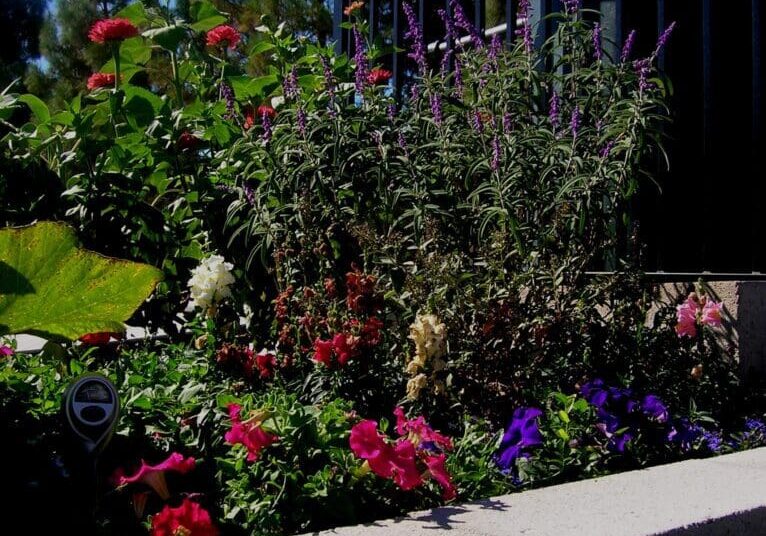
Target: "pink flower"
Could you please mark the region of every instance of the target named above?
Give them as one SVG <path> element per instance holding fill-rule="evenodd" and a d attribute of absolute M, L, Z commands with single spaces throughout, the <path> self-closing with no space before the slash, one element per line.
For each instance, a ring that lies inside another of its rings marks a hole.
<path fill-rule="evenodd" d="M 113 86 L 115 82 L 116 76 L 114 73 L 94 73 L 88 78 L 86 86 L 88 90 L 92 90 L 104 87 Z"/>
<path fill-rule="evenodd" d="M 390 459 L 390 463 L 393 480 L 396 484 L 404 490 L 411 490 L 423 483 L 421 474 L 416 465 L 416 453 L 415 446 L 410 440 L 402 439 L 397 442 L 393 450 L 393 454 Z"/>
<path fill-rule="evenodd" d="M 328 369 L 331 365 L 333 346 L 333 341 L 325 341 L 318 338 L 314 342 L 314 350 L 315 350 L 313 358 L 316 362 L 324 364 Z"/>
<path fill-rule="evenodd" d="M 397 420 L 396 427 L 397 433 L 401 436 L 409 434 L 412 440 L 419 446 L 423 442 L 433 443 L 436 447 L 450 451 L 453 447 L 451 439 L 432 429 L 426 422 L 423 415 L 410 420 L 407 419 L 402 408 L 398 406 L 393 410 Z"/>
<path fill-rule="evenodd" d="M 260 419 L 254 418 L 244 421 L 241 420 L 241 406 L 237 404 L 230 404 L 228 408 L 230 418 L 232 422 L 231 428 L 225 435 L 225 440 L 228 444 L 233 445 L 242 444 L 248 452 L 247 460 L 254 463 L 258 458 L 261 451 L 278 440 L 277 436 L 268 432 L 262 428 Z"/>
<path fill-rule="evenodd" d="M 151 536 L 218 536 L 219 531 L 213 524 L 209 513 L 197 503 L 185 497 L 180 506 L 174 508 L 167 505 L 159 513 L 154 515 L 151 520 L 152 524 Z"/>
<path fill-rule="evenodd" d="M 367 76 L 367 80 L 368 84 L 373 85 L 385 84 L 392 77 L 393 73 L 389 70 L 382 68 L 373 68 Z"/>
<path fill-rule="evenodd" d="M 105 19 L 97 21 L 90 30 L 88 36 L 91 41 L 102 44 L 112 41 L 120 41 L 138 35 L 138 29 L 128 19 L 122 18 L 115 18 L 113 19 Z"/>
<path fill-rule="evenodd" d="M 442 453 L 442 454 L 435 456 L 430 456 L 426 458 L 425 462 L 429 470 L 431 476 L 443 489 L 442 498 L 447 501 L 454 499 L 456 496 L 456 489 L 446 468 L 446 455 Z"/>
<path fill-rule="evenodd" d="M 82 336 L 79 340 L 84 344 L 90 346 L 104 346 L 108 344 L 112 338 L 119 340 L 124 336 L 120 333 L 112 332 L 98 332 L 96 333 L 90 333 Z"/>
<path fill-rule="evenodd" d="M 265 104 L 258 106 L 257 110 L 257 114 L 259 118 L 266 116 L 271 120 L 275 119 L 277 112 L 272 106 Z"/>
<path fill-rule="evenodd" d="M 163 500 L 167 500 L 170 496 L 165 477 L 165 472 L 170 471 L 185 474 L 194 469 L 196 462 L 193 457 L 185 458 L 179 453 L 173 452 L 166 460 L 155 466 L 149 465 L 142 459 L 140 469 L 132 476 L 124 476 L 119 468 L 115 476 L 118 487 L 140 482 L 152 488 Z"/>
<path fill-rule="evenodd" d="M 722 318 L 721 316 L 722 310 L 722 304 L 708 299 L 706 300 L 702 310 L 701 319 L 701 324 L 716 327 L 721 327 Z"/>
<path fill-rule="evenodd" d="M 14 354 L 14 352 L 12 348 L 6 345 L 0 345 L 0 356 L 8 357 Z"/>
<path fill-rule="evenodd" d="M 220 25 L 207 32 L 206 37 L 206 44 L 209 46 L 213 46 L 224 45 L 231 49 L 235 49 L 241 38 L 241 35 L 236 29 L 229 25 Z"/>
<path fill-rule="evenodd" d="M 693 338 L 697 336 L 696 322 L 697 324 L 697 311 L 699 305 L 695 298 L 690 296 L 683 304 L 677 306 L 677 320 L 676 331 L 679 337 L 686 336 Z"/>

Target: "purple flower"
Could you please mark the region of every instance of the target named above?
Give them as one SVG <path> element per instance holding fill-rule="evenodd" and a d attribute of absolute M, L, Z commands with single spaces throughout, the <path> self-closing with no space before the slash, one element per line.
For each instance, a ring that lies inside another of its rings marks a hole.
<path fill-rule="evenodd" d="M 512 472 L 517 459 L 528 454 L 528 448 L 542 445 L 542 437 L 539 431 L 537 419 L 543 414 L 539 408 L 519 408 L 514 411 L 512 420 L 503 437 L 500 446 L 499 451 L 495 456 L 496 464 L 505 472 Z"/>
<path fill-rule="evenodd" d="M 459 57 L 456 57 L 454 67 L 454 77 L 455 93 L 458 98 L 462 99 L 464 91 L 464 86 L 462 72 L 462 65 Z"/>
<path fill-rule="evenodd" d="M 496 60 L 502 48 L 502 43 L 499 34 L 494 34 L 491 39 L 490 46 L 488 50 L 488 58 L 494 62 L 492 63 L 496 63 Z"/>
<path fill-rule="evenodd" d="M 596 408 L 600 408 L 604 406 L 608 400 L 609 394 L 608 390 L 605 387 L 603 380 L 599 379 L 595 379 L 582 385 L 580 392 L 584 399 Z"/>
<path fill-rule="evenodd" d="M 626 447 L 627 443 L 633 439 L 635 433 L 632 427 L 627 426 L 622 422 L 618 416 L 603 409 L 599 409 L 596 414 L 600 422 L 596 425 L 608 440 L 607 447 L 611 450 L 618 453 L 623 453 Z M 628 429 L 618 433 L 618 431 L 626 428 Z"/>
<path fill-rule="evenodd" d="M 296 120 L 299 132 L 304 138 L 306 134 L 306 126 L 307 118 L 305 110 L 301 107 L 298 107 L 296 114 Z"/>
<path fill-rule="evenodd" d="M 648 80 L 648 77 L 651 71 L 651 61 L 647 58 L 634 61 L 634 68 L 638 77 L 639 92 L 643 92 L 654 87 Z"/>
<path fill-rule="evenodd" d="M 641 409 L 643 413 L 651 419 L 659 423 L 663 423 L 667 422 L 669 414 L 666 406 L 660 398 L 655 395 L 646 395 L 641 403 Z"/>
<path fill-rule="evenodd" d="M 296 68 L 294 66 L 285 78 L 283 82 L 283 91 L 285 99 L 290 100 L 298 98 L 300 94 L 300 90 L 298 85 L 297 72 Z"/>
<path fill-rule="evenodd" d="M 611 140 L 600 150 L 599 155 L 602 158 L 606 158 L 610 155 L 615 143 L 614 140 Z"/>
<path fill-rule="evenodd" d="M 418 100 L 420 96 L 420 88 L 418 84 L 413 84 L 410 88 L 410 98 L 413 102 Z"/>
<path fill-rule="evenodd" d="M 400 148 L 404 151 L 405 155 L 408 155 L 408 147 L 407 143 L 406 138 L 403 132 L 400 130 L 398 134 L 397 142 Z"/>
<path fill-rule="evenodd" d="M 720 433 L 715 431 L 704 431 L 702 434 L 702 443 L 710 452 L 715 453 L 719 453 L 723 445 L 723 441 L 722 437 Z"/>
<path fill-rule="evenodd" d="M 623 46 L 621 53 L 621 62 L 626 62 L 629 58 L 631 54 L 635 41 L 636 37 L 636 30 L 632 30 L 629 34 Z"/>
<path fill-rule="evenodd" d="M 702 434 L 704 430 L 699 426 L 692 423 L 686 418 L 682 418 L 674 421 L 671 425 L 667 435 L 667 440 L 673 443 L 677 443 L 683 451 L 689 451 L 697 440 Z"/>
<path fill-rule="evenodd" d="M 220 89 L 221 95 L 225 101 L 227 111 L 225 117 L 226 119 L 230 119 L 234 118 L 235 112 L 235 98 L 234 93 L 231 87 L 225 82 L 221 82 Z"/>
<path fill-rule="evenodd" d="M 409 39 L 412 50 L 407 56 L 415 61 L 418 66 L 418 71 L 421 77 L 425 75 L 427 68 L 425 53 L 426 50 L 424 42 L 422 27 L 415 15 L 413 8 L 407 1 L 402 4 L 408 23 L 408 30 L 404 35 L 405 39 Z"/>
<path fill-rule="evenodd" d="M 577 13 L 580 7 L 580 0 L 563 0 L 564 8 L 565 6 L 565 11 L 569 14 L 573 14 Z"/>
<path fill-rule="evenodd" d="M 766 425 L 763 421 L 758 419 L 748 418 L 745 422 L 745 429 L 749 432 L 757 434 L 766 435 Z"/>
<path fill-rule="evenodd" d="M 445 25 L 446 32 L 445 37 L 446 42 L 454 44 L 455 40 L 455 32 L 453 20 L 447 12 L 443 9 L 438 9 L 438 13 Z M 453 52 L 453 50 L 450 45 L 446 50 L 441 62 L 440 71 L 443 78 L 447 74 L 449 62 Z"/>
<path fill-rule="evenodd" d="M 255 206 L 255 199 L 256 197 L 254 188 L 247 182 L 243 182 L 243 192 L 247 201 L 251 206 Z"/>
<path fill-rule="evenodd" d="M 602 34 L 602 28 L 599 22 L 596 22 L 593 28 L 592 40 L 594 48 L 594 57 L 596 61 L 601 61 L 603 54 L 601 42 Z"/>
<path fill-rule="evenodd" d="M 335 85 L 333 73 L 330 64 L 329 60 L 325 55 L 320 55 L 320 59 L 323 69 L 323 74 L 329 99 L 328 108 L 330 115 L 334 117 L 336 113 L 334 105 L 335 101 Z"/>
<path fill-rule="evenodd" d="M 265 144 L 268 144 L 271 140 L 273 132 L 271 119 L 270 114 L 264 111 L 261 116 L 261 120 L 263 131 L 261 137 Z"/>
<path fill-rule="evenodd" d="M 470 23 L 462 6 L 457 0 L 451 0 L 450 6 L 453 12 L 456 26 L 462 29 L 469 34 L 474 47 L 478 49 L 483 47 L 484 43 L 478 31 L 474 25 Z"/>
<path fill-rule="evenodd" d="M 654 52 L 654 56 L 658 55 L 665 46 L 673 31 L 676 26 L 676 22 L 674 21 L 668 26 L 658 38 Z"/>
<path fill-rule="evenodd" d="M 358 94 L 362 94 L 367 83 L 368 72 L 369 70 L 366 52 L 366 44 L 363 37 L 356 26 L 354 26 L 353 31 L 355 47 L 354 62 L 355 60 L 355 89 Z"/>
<path fill-rule="evenodd" d="M 469 121 L 473 130 L 479 134 L 483 134 L 483 124 L 479 110 L 474 110 L 469 113 Z"/>
<path fill-rule="evenodd" d="M 524 22 L 522 26 L 516 30 L 516 36 L 522 36 L 523 43 L 527 54 L 531 53 L 533 46 L 532 28 L 529 21 L 531 12 L 530 5 L 530 0 L 519 0 L 519 11 L 518 16 L 522 18 Z"/>
<path fill-rule="evenodd" d="M 560 123 L 559 108 L 559 99 L 558 94 L 554 91 L 550 99 L 549 104 L 549 119 L 553 128 L 554 134 L 558 128 Z"/>
<path fill-rule="evenodd" d="M 510 113 L 506 111 L 506 112 L 503 113 L 502 119 L 502 123 L 503 133 L 507 134 L 511 131 L 512 127 L 512 122 Z"/>
<path fill-rule="evenodd" d="M 397 112 L 395 103 L 390 103 L 387 107 L 387 116 L 388 120 L 392 122 L 396 116 L 396 112 Z"/>
<path fill-rule="evenodd" d="M 491 168 L 493 171 L 497 171 L 499 167 L 501 154 L 501 148 L 499 139 L 497 133 L 493 137 L 491 144 L 492 148 L 492 153 Z"/>
<path fill-rule="evenodd" d="M 576 104 L 572 111 L 570 122 L 570 127 L 573 138 L 576 138 L 578 133 L 581 121 L 580 112 L 579 108 Z"/>
<path fill-rule="evenodd" d="M 441 126 L 443 119 L 442 107 L 441 96 L 436 92 L 432 92 L 429 96 L 430 109 L 434 119 L 434 121 L 437 125 Z"/>

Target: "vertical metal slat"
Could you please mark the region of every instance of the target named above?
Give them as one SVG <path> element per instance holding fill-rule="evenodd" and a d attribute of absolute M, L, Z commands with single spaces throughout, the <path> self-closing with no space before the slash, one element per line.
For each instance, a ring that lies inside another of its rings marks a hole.
<path fill-rule="evenodd" d="M 614 62 L 618 62 L 623 40 L 623 0 L 601 0 L 600 5 L 602 32 L 602 47 L 606 56 Z"/>
<path fill-rule="evenodd" d="M 396 49 L 401 48 L 402 38 L 401 15 L 400 17 L 401 7 L 401 0 L 392 0 L 392 44 Z M 398 98 L 401 94 L 404 58 L 402 56 L 403 53 L 395 51 L 392 55 L 392 64 L 394 95 Z"/>
<path fill-rule="evenodd" d="M 752 122 L 751 145 L 751 169 L 757 169 L 759 157 L 762 153 L 763 130 L 762 99 L 763 94 L 762 37 L 761 33 L 762 25 L 762 17 L 761 0 L 751 0 L 752 75 Z M 752 248 L 751 265 L 751 271 L 759 273 L 765 270 L 764 262 L 765 257 L 762 247 L 764 235 L 763 198 L 764 189 L 760 181 L 751 181 L 754 187 L 753 196 L 753 208 L 751 212 L 753 219 L 751 223 L 752 233 L 751 244 L 756 245 Z"/>
<path fill-rule="evenodd" d="M 337 55 L 341 55 L 345 51 L 344 40 L 344 31 L 341 26 L 343 19 L 344 0 L 333 0 L 333 39 L 335 47 L 335 51 Z"/>

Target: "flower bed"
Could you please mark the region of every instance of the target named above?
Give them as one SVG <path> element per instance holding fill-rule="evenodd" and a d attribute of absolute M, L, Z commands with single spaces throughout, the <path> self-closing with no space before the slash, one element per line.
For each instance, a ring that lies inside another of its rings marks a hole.
<path fill-rule="evenodd" d="M 766 443 L 763 388 L 739 381 L 731 357 L 715 343 L 714 333 L 726 322 L 725 306 L 694 287 L 682 303 L 660 308 L 646 326 L 655 291 L 640 272 L 640 237 L 635 234 L 615 276 L 591 279 L 585 271 L 615 257 L 627 205 L 660 152 L 666 86 L 653 63 L 670 36 L 672 25 L 645 58 L 634 59 L 631 33 L 618 58 L 605 57 L 598 25 L 589 24 L 576 2 L 566 2 L 553 37 L 537 50 L 527 21 L 513 47 L 483 40 L 456 2 L 442 15 L 448 39 L 469 35 L 471 42 L 431 59 L 412 8 L 404 3 L 412 80 L 398 100 L 387 87 L 391 72 L 379 65 L 387 51 L 364 40 L 369 31 L 356 2 L 346 12 L 355 43 L 351 59 L 279 29 L 243 36 L 211 3 L 200 1 L 187 24 L 136 3 L 92 28 L 91 40 L 110 49 L 114 58 L 88 80 L 89 91 L 54 113 L 32 95 L 12 95 L 0 105 L 29 112 L 31 121 L 4 136 L 3 157 L 27 167 L 43 166 L 57 179 L 45 196 L 58 199 L 49 217 L 67 219 L 88 248 L 161 267 L 165 279 L 130 321 L 164 329 L 171 341 L 127 345 L 113 329 L 87 333 L 73 321 L 55 335 L 80 342 L 47 345 L 39 355 L 23 355 L 3 346 L 0 379 L 3 419 L 12 458 L 27 461 L 11 469 L 21 488 L 17 509 L 44 502 L 57 514 L 34 522 L 64 519 L 88 532 L 174 534 L 289 534 L 385 518 L 413 510 L 688 458 L 749 448 Z M 85 500 L 59 493 L 82 478 L 55 416 L 66 384 L 84 371 L 101 371 L 117 383 L 123 410 L 114 439 L 96 466 L 100 484 Z M 27 223 L 39 216 L 31 199 L 22 196 L 11 223 Z M 152 79 L 152 61 L 171 62 L 173 80 Z M 247 66 L 264 59 L 267 72 L 252 77 Z M 519 3 L 526 22 L 530 4 Z"/>

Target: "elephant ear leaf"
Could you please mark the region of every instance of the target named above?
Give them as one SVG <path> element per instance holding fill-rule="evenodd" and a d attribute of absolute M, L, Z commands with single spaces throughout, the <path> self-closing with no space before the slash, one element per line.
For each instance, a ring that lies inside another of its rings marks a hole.
<path fill-rule="evenodd" d="M 162 272 L 153 266 L 109 257 L 80 248 L 74 230 L 65 224 L 53 222 L 42 222 L 26 227 L 0 229 L 0 335 L 23 333 L 37 335 L 54 340 L 68 339 L 73 340 L 89 333 L 100 332 L 124 332 L 124 323 L 149 296 L 162 278 Z"/>

